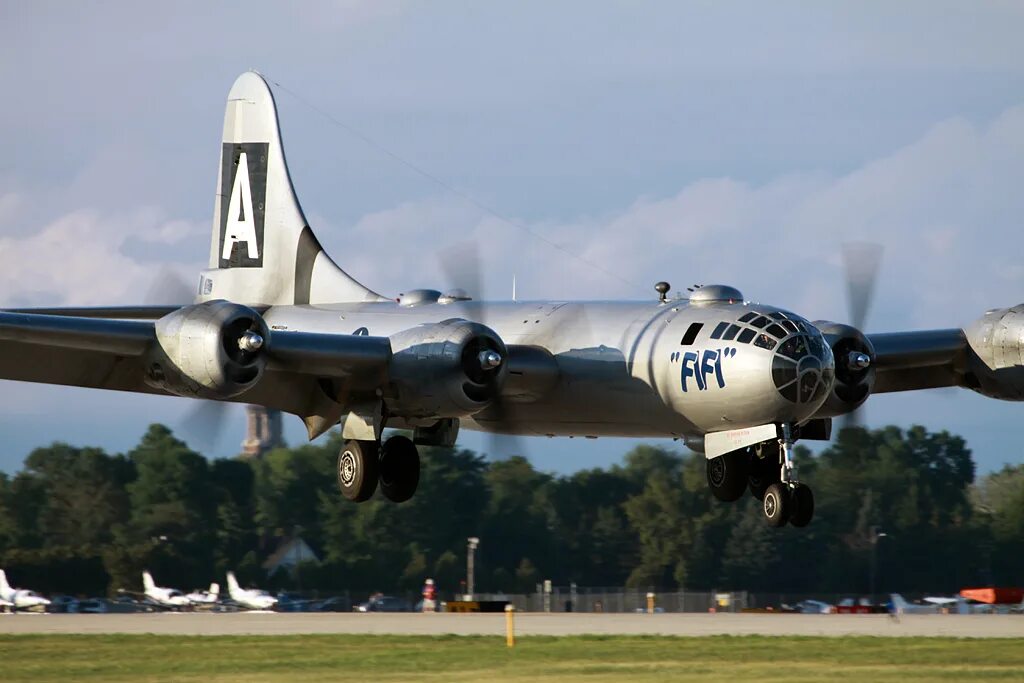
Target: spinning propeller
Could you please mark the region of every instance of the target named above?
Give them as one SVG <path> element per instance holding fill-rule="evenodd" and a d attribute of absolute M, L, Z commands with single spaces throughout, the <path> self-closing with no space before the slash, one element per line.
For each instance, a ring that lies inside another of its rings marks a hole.
<path fill-rule="evenodd" d="M 486 306 L 473 306 L 472 312 L 477 315 L 471 316 L 462 302 L 470 298 L 479 301 L 486 301 L 482 279 L 482 271 L 479 242 L 475 241 L 465 241 L 450 246 L 439 252 L 437 257 L 441 269 L 451 288 L 445 295 L 453 295 L 454 301 L 447 306 L 460 306 L 465 316 L 489 327 Z M 485 451 L 493 459 L 503 459 L 515 455 L 526 456 L 525 440 L 519 435 L 485 432 L 487 441 Z M 508 401 L 499 395 L 484 412 L 493 420 L 500 423 L 506 421 L 510 416 L 511 410 Z"/>
<path fill-rule="evenodd" d="M 842 244 L 842 253 L 847 294 L 848 309 L 852 326 L 863 332 L 867 317 L 873 297 L 879 268 L 884 249 L 880 244 L 859 242 Z M 860 407 L 842 417 L 840 428 L 855 427 L 862 426 L 863 416 Z M 850 362 L 856 362 L 852 358 Z"/>
<path fill-rule="evenodd" d="M 178 421 L 177 428 L 186 441 L 199 451 L 208 452 L 213 450 L 218 444 L 230 415 L 232 404 L 225 401 L 197 400 Z M 195 291 L 181 273 L 165 266 L 157 274 L 144 295 L 144 304 L 149 305 L 171 305 L 183 307 L 194 303 Z"/>

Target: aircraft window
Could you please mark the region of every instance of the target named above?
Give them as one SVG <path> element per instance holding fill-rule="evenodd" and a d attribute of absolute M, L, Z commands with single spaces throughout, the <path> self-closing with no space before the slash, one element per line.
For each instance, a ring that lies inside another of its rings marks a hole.
<path fill-rule="evenodd" d="M 774 312 L 770 314 L 770 317 L 776 320 L 782 320 L 786 319 L 786 316 L 781 312 Z"/>
<path fill-rule="evenodd" d="M 783 387 L 797 379 L 797 369 L 795 365 L 789 362 L 783 363 L 777 362 L 773 364 L 772 373 L 774 384 L 779 388 Z"/>
<path fill-rule="evenodd" d="M 797 388 L 797 383 L 793 382 L 779 390 L 783 397 L 792 402 L 796 404 L 798 395 Z"/>
<path fill-rule="evenodd" d="M 788 333 L 780 326 L 777 324 L 772 324 L 767 327 L 767 332 L 772 335 L 780 339 L 787 336 Z"/>
<path fill-rule="evenodd" d="M 758 315 L 756 312 L 748 312 L 739 318 L 739 322 L 744 322 L 744 323 L 748 322 Z"/>
<path fill-rule="evenodd" d="M 720 322 L 716 327 L 710 336 L 713 339 L 719 339 L 728 327 L 728 323 L 724 322 Z"/>
<path fill-rule="evenodd" d="M 737 338 L 737 342 L 746 344 L 750 342 L 754 337 L 757 334 L 755 330 L 747 328 L 742 331 Z"/>
<path fill-rule="evenodd" d="M 733 339 L 741 328 L 737 325 L 733 324 L 728 326 L 728 328 L 722 338 L 724 340 L 728 341 Z"/>
<path fill-rule="evenodd" d="M 770 350 L 776 346 L 776 341 L 768 336 L 768 335 L 760 332 L 754 340 L 753 344 L 758 347 Z"/>
<path fill-rule="evenodd" d="M 794 333 L 798 331 L 797 325 L 788 320 L 781 321 L 782 325 L 791 332 Z"/>
<path fill-rule="evenodd" d="M 779 350 L 779 354 L 797 361 L 806 356 L 810 353 L 806 338 L 802 336 L 793 337 L 783 343 Z"/>
<path fill-rule="evenodd" d="M 693 343 L 703 326 L 703 323 L 696 322 L 691 324 L 688 328 L 681 341 L 681 345 L 690 345 Z"/>
<path fill-rule="evenodd" d="M 750 324 L 755 327 L 760 329 L 765 327 L 769 322 L 768 318 L 761 316 L 751 322 Z"/>

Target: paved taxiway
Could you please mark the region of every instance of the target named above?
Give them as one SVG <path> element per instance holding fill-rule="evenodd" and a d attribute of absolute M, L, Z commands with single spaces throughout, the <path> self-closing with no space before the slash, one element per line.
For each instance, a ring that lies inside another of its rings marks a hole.
<path fill-rule="evenodd" d="M 898 621 L 886 615 L 708 614 L 551 614 L 517 613 L 515 618 L 518 635 L 578 635 L 582 634 L 702 636 L 729 634 L 733 635 L 844 636 L 853 635 L 888 636 L 1024 637 L 1024 615 L 905 615 Z M 0 634 L 19 633 L 109 634 L 120 633 L 183 635 L 283 635 L 292 634 L 503 635 L 506 617 L 502 614 L 213 613 L 142 613 L 138 614 L 34 614 L 0 615 Z"/>

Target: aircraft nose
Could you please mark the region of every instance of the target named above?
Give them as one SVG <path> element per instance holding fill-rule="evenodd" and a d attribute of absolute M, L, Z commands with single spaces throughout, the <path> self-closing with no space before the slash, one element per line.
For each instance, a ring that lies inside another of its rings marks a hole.
<path fill-rule="evenodd" d="M 827 397 L 833 386 L 835 378 L 835 360 L 830 348 L 819 331 L 807 322 L 801 330 L 784 339 L 777 347 L 772 360 L 772 380 L 779 394 L 788 401 L 800 405 L 820 405 Z"/>

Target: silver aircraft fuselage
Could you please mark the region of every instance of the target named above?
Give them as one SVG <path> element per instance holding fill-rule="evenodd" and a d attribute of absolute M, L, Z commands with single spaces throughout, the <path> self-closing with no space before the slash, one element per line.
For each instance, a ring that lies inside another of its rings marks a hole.
<path fill-rule="evenodd" d="M 554 436 L 696 437 L 712 432 L 750 427 L 772 422 L 800 423 L 814 416 L 831 390 L 835 361 L 817 329 L 804 319 L 774 307 L 741 302 L 717 301 L 695 303 L 685 300 L 638 302 L 490 302 L 460 301 L 445 303 L 429 300 L 412 305 L 393 302 L 271 307 L 263 315 L 271 330 L 390 336 L 407 329 L 456 317 L 490 326 L 510 348 L 530 347 L 548 352 L 556 367 L 550 382 L 509 403 L 499 421 L 486 410 L 461 421 L 464 428 L 496 432 Z M 515 384 L 516 366 L 512 359 L 510 384 Z M 779 358 L 786 348 L 793 360 Z"/>

